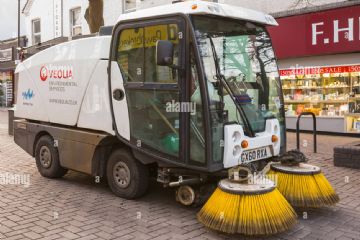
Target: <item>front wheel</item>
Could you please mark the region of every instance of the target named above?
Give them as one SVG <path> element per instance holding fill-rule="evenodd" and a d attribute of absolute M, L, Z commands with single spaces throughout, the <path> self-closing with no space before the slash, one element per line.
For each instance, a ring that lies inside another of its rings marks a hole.
<path fill-rule="evenodd" d="M 149 172 L 147 167 L 134 158 L 130 152 L 124 149 L 118 149 L 113 152 L 110 157 L 107 164 L 107 177 L 108 183 L 113 193 L 118 196 L 127 199 L 132 199 L 137 198 L 145 194 L 148 188 L 149 178 Z"/>

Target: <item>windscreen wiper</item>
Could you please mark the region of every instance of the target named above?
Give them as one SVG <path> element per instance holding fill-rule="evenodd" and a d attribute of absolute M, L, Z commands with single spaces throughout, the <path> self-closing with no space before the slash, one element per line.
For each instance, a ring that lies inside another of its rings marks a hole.
<path fill-rule="evenodd" d="M 249 137 L 254 137 L 255 135 L 253 130 L 245 113 L 245 112 L 240 104 L 237 104 L 236 98 L 235 98 L 231 89 L 225 79 L 224 75 L 220 73 L 219 59 L 211 36 L 208 33 L 207 37 L 209 38 L 212 51 L 215 64 L 216 76 L 219 81 L 220 81 L 221 85 L 223 85 L 235 104 L 235 105 L 241 116 L 244 121 L 245 126 Z M 223 98 L 223 92 L 221 97 Z"/>

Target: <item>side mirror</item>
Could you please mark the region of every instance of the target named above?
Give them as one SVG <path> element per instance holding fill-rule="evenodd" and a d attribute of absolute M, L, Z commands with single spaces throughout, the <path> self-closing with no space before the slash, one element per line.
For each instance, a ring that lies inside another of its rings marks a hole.
<path fill-rule="evenodd" d="M 172 66 L 173 64 L 174 47 L 172 42 L 170 41 L 162 40 L 158 40 L 156 44 L 156 61 L 157 65 L 162 66 Z"/>

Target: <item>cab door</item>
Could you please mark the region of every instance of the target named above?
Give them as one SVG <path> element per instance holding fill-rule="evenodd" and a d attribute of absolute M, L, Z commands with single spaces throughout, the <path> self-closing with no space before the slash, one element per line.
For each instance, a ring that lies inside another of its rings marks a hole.
<path fill-rule="evenodd" d="M 180 17 L 173 17 L 160 20 L 149 20 L 123 25 L 115 30 L 116 40 L 113 44 L 114 57 L 111 66 L 111 86 L 113 111 L 117 132 L 122 132 L 133 147 L 174 162 L 183 162 L 185 157 L 181 150 L 184 146 L 185 136 L 185 113 L 180 104 L 186 100 L 181 90 L 185 75 L 183 70 L 184 64 L 185 39 L 184 20 Z M 174 50 L 173 66 L 157 66 L 156 61 L 156 45 L 158 40 L 165 40 L 173 42 Z"/>

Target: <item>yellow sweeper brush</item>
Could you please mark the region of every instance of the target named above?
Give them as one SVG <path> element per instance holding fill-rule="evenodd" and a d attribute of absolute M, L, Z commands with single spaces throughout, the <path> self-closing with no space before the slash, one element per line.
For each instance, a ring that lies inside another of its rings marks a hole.
<path fill-rule="evenodd" d="M 223 232 L 233 234 L 237 233 L 247 235 L 270 235 L 285 231 L 292 227 L 297 221 L 297 215 L 291 206 L 278 190 L 275 188 L 275 184 L 270 180 L 264 178 L 260 180 L 255 180 L 251 183 L 246 183 L 228 179 L 224 179 L 219 182 L 218 187 L 197 215 L 199 221 L 209 228 Z"/>
<path fill-rule="evenodd" d="M 277 187 L 279 190 L 289 202 L 292 206 L 301 207 L 322 207 L 336 204 L 340 199 L 326 178 L 322 173 L 319 167 L 303 163 L 289 164 L 276 163 L 271 165 L 271 169 L 267 174 L 276 174 L 277 178 Z"/>

